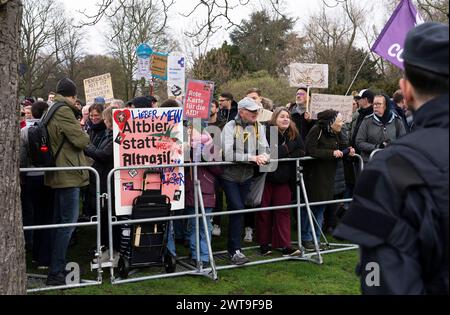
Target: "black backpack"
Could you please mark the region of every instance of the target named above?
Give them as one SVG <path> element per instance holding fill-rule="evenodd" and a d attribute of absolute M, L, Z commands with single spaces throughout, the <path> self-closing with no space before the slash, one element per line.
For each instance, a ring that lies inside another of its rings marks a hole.
<path fill-rule="evenodd" d="M 58 109 L 66 105 L 63 103 L 57 103 L 52 106 L 41 120 L 28 128 L 28 140 L 29 154 L 31 162 L 34 167 L 56 167 L 56 160 L 62 148 L 65 141 L 65 136 L 62 142 L 58 148 L 56 154 L 53 154 L 51 147 L 50 140 L 47 129 L 47 126 L 50 120 Z"/>

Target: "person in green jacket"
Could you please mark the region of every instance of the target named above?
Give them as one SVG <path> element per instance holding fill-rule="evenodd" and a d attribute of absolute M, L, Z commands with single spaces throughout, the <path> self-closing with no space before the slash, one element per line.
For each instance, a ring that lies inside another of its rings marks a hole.
<path fill-rule="evenodd" d="M 81 129 L 80 124 L 76 118 L 78 110 L 75 106 L 77 91 L 75 83 L 67 77 L 57 83 L 57 94 L 54 99 L 55 104 L 63 103 L 65 106 L 60 107 L 49 121 L 47 128 L 50 140 L 52 152 L 57 152 L 62 143 L 61 149 L 56 159 L 56 167 L 75 167 L 86 166 L 86 160 L 83 151 L 89 144 L 89 136 Z M 87 171 L 60 171 L 58 172 L 47 172 L 45 175 L 45 184 L 53 189 L 55 194 L 54 215 L 54 224 L 69 224 L 78 222 L 79 208 L 80 188 L 89 185 L 89 176 Z M 54 230 L 53 239 L 51 261 L 49 272 L 47 279 L 47 285 L 66 285 L 66 272 L 65 274 L 66 263 L 65 259 L 71 236 L 75 228 L 61 228 Z"/>

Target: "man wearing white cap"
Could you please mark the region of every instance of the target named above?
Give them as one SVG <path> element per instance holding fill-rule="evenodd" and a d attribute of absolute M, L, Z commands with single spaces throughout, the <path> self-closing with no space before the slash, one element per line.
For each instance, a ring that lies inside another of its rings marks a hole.
<path fill-rule="evenodd" d="M 245 98 L 238 103 L 238 114 L 235 120 L 230 121 L 224 128 L 222 134 L 222 147 L 226 162 L 239 162 L 239 164 L 233 166 L 225 167 L 224 172 L 221 178 L 221 184 L 225 192 L 227 199 L 227 203 L 229 211 L 245 209 L 245 201 L 250 189 L 251 182 L 254 175 L 254 165 L 263 166 L 269 162 L 269 145 L 266 139 L 265 128 L 257 122 L 258 112 L 260 105 L 254 100 L 250 98 Z M 236 265 L 241 265 L 250 261 L 241 251 L 242 214 L 230 215 L 228 234 L 228 250 L 232 263 Z"/>

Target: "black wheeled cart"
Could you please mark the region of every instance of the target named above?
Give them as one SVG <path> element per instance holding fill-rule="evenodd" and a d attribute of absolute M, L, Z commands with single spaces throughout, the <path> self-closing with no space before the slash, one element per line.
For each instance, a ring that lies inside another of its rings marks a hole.
<path fill-rule="evenodd" d="M 132 269 L 156 266 L 164 266 L 166 272 L 171 273 L 175 272 L 176 266 L 176 260 L 167 249 L 167 242 L 170 231 L 169 226 L 169 221 L 160 221 L 155 222 L 121 225 L 120 258 L 118 264 L 118 272 L 121 278 L 127 278 Z M 130 219 L 134 220 L 147 219 L 171 216 L 171 203 L 169 197 L 162 195 L 163 176 L 162 170 L 153 170 L 144 172 L 142 195 L 135 198 L 133 202 L 132 213 Z M 160 190 L 146 190 L 147 178 L 151 175 L 158 175 L 160 182 Z"/>

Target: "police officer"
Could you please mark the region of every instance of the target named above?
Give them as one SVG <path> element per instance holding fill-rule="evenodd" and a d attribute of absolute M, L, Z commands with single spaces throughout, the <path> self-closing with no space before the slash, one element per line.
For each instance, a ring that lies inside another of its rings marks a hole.
<path fill-rule="evenodd" d="M 448 171 L 449 153 L 449 26 L 438 23 L 425 23 L 411 30 L 406 38 L 404 56 L 405 73 L 399 84 L 409 107 L 414 113 L 415 131 L 394 143 L 389 148 L 378 154 L 361 175 L 357 184 L 352 205 L 349 212 L 335 231 L 335 236 L 360 244 L 360 263 L 358 267 L 363 294 L 449 294 L 448 273 L 449 235 L 448 231 L 449 219 L 449 175 Z"/>

